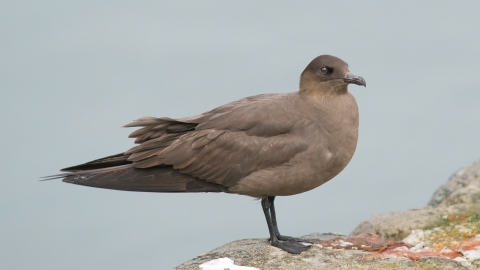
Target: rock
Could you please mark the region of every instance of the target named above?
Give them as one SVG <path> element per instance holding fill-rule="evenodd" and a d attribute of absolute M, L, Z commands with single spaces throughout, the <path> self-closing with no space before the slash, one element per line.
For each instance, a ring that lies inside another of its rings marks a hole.
<path fill-rule="evenodd" d="M 302 238 L 314 240 L 315 244 L 308 250 L 298 255 L 292 255 L 270 245 L 266 239 L 251 239 L 235 241 L 208 252 L 176 267 L 175 270 L 198 270 L 200 265 L 206 270 L 221 269 L 225 267 L 232 269 L 291 270 L 300 269 L 304 270 L 315 269 L 450 269 L 470 269 L 480 267 L 480 159 L 473 164 L 458 171 L 443 185 L 435 192 L 428 205 L 422 208 L 396 212 L 377 214 L 359 224 L 349 236 L 337 234 L 323 234 L 313 233 Z"/>
<path fill-rule="evenodd" d="M 469 217 L 462 217 L 455 220 L 446 219 L 444 223 L 439 227 L 434 228 L 430 230 L 421 230 L 419 229 L 413 230 L 411 234 L 401 241 L 406 244 L 418 246 L 428 246 L 430 251 L 439 253 L 439 256 L 446 256 L 462 263 L 462 265 L 469 265 L 465 262 L 471 263 L 476 261 L 480 262 L 480 215 L 476 215 Z"/>
<path fill-rule="evenodd" d="M 233 270 L 261 270 L 259 269 L 254 267 L 242 266 L 235 265 L 233 260 L 229 258 L 225 257 L 226 258 L 221 258 L 212 260 L 201 264 L 199 266 L 201 270 L 222 270 L 226 269 Z"/>
<path fill-rule="evenodd" d="M 438 209 L 431 207 L 424 207 L 426 208 L 415 209 L 404 211 L 393 212 L 378 214 L 372 216 L 358 225 L 351 233 L 350 235 L 356 235 L 362 233 L 373 233 L 378 234 L 387 239 L 394 240 L 400 240 L 408 236 L 414 228 L 427 229 L 437 226 L 442 223 L 443 219 L 441 218 L 448 213 L 443 209 Z"/>
<path fill-rule="evenodd" d="M 469 266 L 472 262 L 476 265 L 480 264 L 480 159 L 471 165 L 458 171 L 443 185 L 435 192 L 428 205 L 422 208 L 374 215 L 358 225 L 350 235 L 356 235 L 360 233 L 376 233 L 388 240 L 402 241 L 403 243 L 415 246 L 427 246 L 433 256 L 446 256 L 457 261 L 464 266 Z"/>
<path fill-rule="evenodd" d="M 415 229 L 428 230 L 442 225 L 445 221 L 446 217 L 452 218 L 459 217 L 467 217 L 480 214 L 480 159 L 471 165 L 461 169 L 451 176 L 447 183 L 441 186 L 434 194 L 428 205 L 422 208 L 402 211 L 378 214 L 371 217 L 361 223 L 352 231 L 351 235 L 355 235 L 368 232 L 378 234 L 387 239 L 392 240 L 400 240 L 406 237 Z"/>
<path fill-rule="evenodd" d="M 480 159 L 470 165 L 459 170 L 454 174 L 450 178 L 446 183 L 438 188 L 432 197 L 428 204 L 428 205 L 433 206 L 438 206 L 443 204 L 447 204 L 451 195 L 454 197 L 460 197 L 467 198 L 467 201 L 463 201 L 461 198 L 455 199 L 451 198 L 450 199 L 450 203 L 459 203 L 472 201 L 465 196 L 462 196 L 459 194 L 451 194 L 459 192 L 463 194 L 477 194 L 476 199 L 476 203 L 480 197 L 477 192 L 480 191 Z"/>
<path fill-rule="evenodd" d="M 361 223 L 352 231 L 350 235 L 356 235 L 362 233 L 373 233 L 378 234 L 389 240 L 401 240 L 411 234 L 412 230 L 418 229 L 425 230 L 431 229 L 440 226 L 444 223 L 446 218 L 450 217 L 454 219 L 456 217 L 466 217 L 480 214 L 480 204 L 470 203 L 465 203 L 443 207 L 435 207 L 427 206 L 423 208 L 415 209 L 404 211 L 393 212 L 378 214 L 371 217 Z"/>
<path fill-rule="evenodd" d="M 315 244 L 308 250 L 298 255 L 293 255 L 271 246 L 266 239 L 248 239 L 235 241 L 208 252 L 198 257 L 177 266 L 174 270 L 200 270 L 199 265 L 220 258 L 228 258 L 233 260 L 236 266 L 244 266 L 257 268 L 263 270 L 298 270 L 321 269 L 327 270 L 352 269 L 403 269 L 407 270 L 434 269 L 469 269 L 462 266 L 461 262 L 443 258 L 428 257 L 420 259 L 416 261 L 403 258 L 393 257 L 383 257 L 385 258 L 372 257 L 370 252 L 358 250 L 349 250 L 325 248 Z M 233 269 L 243 269 L 234 267 Z"/>

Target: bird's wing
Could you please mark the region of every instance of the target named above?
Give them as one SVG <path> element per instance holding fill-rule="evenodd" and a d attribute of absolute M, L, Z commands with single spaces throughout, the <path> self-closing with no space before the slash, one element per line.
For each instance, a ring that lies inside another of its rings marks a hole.
<path fill-rule="evenodd" d="M 142 118 L 126 126 L 142 126 L 144 127 L 132 133 L 130 137 L 135 137 L 140 144 L 124 153 L 135 168 L 147 168 L 160 165 L 171 165 L 182 173 L 210 182 L 220 184 L 227 187 L 234 185 L 237 181 L 255 171 L 282 165 L 299 153 L 308 149 L 308 143 L 301 137 L 292 135 L 291 131 L 297 123 L 303 121 L 296 112 L 287 111 L 289 100 L 285 94 L 270 94 L 246 98 L 220 107 L 195 117 L 179 119 L 161 118 Z"/>

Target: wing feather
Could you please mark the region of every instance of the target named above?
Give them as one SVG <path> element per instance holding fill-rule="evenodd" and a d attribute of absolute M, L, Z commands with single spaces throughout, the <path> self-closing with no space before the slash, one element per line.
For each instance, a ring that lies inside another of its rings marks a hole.
<path fill-rule="evenodd" d="M 308 143 L 297 136 L 290 136 L 296 121 L 292 116 L 295 112 L 286 111 L 288 98 L 281 94 L 272 94 L 246 98 L 220 107 L 195 117 L 179 119 L 144 117 L 126 126 L 144 126 L 131 134 L 140 144 L 125 152 L 135 168 L 145 168 L 161 165 L 171 165 L 180 172 L 206 181 L 230 187 L 244 177 L 258 170 L 270 168 L 284 164 L 297 154 L 304 151 L 308 148 Z"/>

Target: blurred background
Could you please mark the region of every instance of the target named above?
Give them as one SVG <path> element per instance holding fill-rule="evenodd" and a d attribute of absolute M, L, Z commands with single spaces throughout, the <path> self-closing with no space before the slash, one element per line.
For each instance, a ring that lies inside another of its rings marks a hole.
<path fill-rule="evenodd" d="M 143 1 L 1 1 L 0 6 L 0 121 L 1 125 L 0 262 L 0 269 L 168 269 L 216 247 L 238 239 L 268 237 L 268 232 L 259 201 L 244 196 L 221 194 L 161 194 L 112 191 L 65 184 L 59 180 L 40 182 L 39 177 L 58 173 L 58 169 L 125 151 L 134 145 L 127 135 L 134 130 L 120 127 L 142 116 L 184 117 L 198 114 L 231 101 L 255 94 L 297 91 L 300 73 L 313 58 L 322 54 L 332 54 L 348 62 L 352 72 L 366 78 L 368 87 L 349 86 L 360 107 L 360 136 L 356 154 L 345 170 L 333 180 L 312 192 L 276 199 L 280 231 L 287 235 L 298 236 L 314 232 L 336 232 L 347 234 L 361 221 L 376 213 L 423 207 L 434 191 L 458 169 L 480 158 L 480 93 L 479 89 L 480 55 L 480 1 L 367 1 Z"/>

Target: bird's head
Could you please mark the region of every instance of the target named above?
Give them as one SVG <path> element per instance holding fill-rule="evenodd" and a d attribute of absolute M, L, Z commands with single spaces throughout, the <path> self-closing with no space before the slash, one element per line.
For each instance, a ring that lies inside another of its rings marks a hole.
<path fill-rule="evenodd" d="M 302 73 L 300 80 L 300 92 L 306 94 L 320 94 L 333 95 L 346 93 L 348 84 L 354 84 L 366 86 L 366 81 L 361 77 L 351 73 L 348 68 L 348 64 L 339 58 L 329 55 L 321 55 L 312 60 Z"/>

